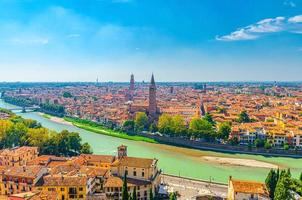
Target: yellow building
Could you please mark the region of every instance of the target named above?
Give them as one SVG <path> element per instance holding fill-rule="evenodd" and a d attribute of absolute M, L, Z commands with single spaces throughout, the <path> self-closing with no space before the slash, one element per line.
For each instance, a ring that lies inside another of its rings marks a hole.
<path fill-rule="evenodd" d="M 261 200 L 269 200 L 269 194 L 265 184 L 263 183 L 251 181 L 235 180 L 231 177 L 229 178 L 228 187 L 228 200 Z"/>
<path fill-rule="evenodd" d="M 37 186 L 37 190 L 39 190 L 43 192 L 53 192 L 57 194 L 57 200 L 71 200 L 69 199 L 85 200 L 89 192 L 89 188 L 87 188 L 88 183 L 89 181 L 87 177 L 83 176 L 76 175 L 72 176 L 56 175 L 46 175 L 48 176 L 44 176 L 39 186 Z"/>
<path fill-rule="evenodd" d="M 127 147 L 122 145 L 123 146 L 118 147 L 118 156 L 116 160 L 112 164 L 110 170 L 110 176 L 105 180 L 104 189 L 106 196 L 110 199 L 121 199 L 121 195 L 123 182 L 122 178 L 126 173 L 127 175 L 128 190 L 130 194 L 133 192 L 134 188 L 136 188 L 138 200 L 142 200 L 149 199 L 149 192 L 151 188 L 154 195 L 155 191 L 160 182 L 160 171 L 157 167 L 157 159 L 150 159 L 130 157 L 127 156 Z"/>
<path fill-rule="evenodd" d="M 17 166 L 19 167 L 9 167 L 3 171 L 1 178 L 0 186 L 2 195 L 8 195 L 20 193 L 33 191 L 34 188 L 37 184 L 41 177 L 47 173 L 47 169 L 45 167 L 39 166 L 21 166 L 23 167 Z"/>

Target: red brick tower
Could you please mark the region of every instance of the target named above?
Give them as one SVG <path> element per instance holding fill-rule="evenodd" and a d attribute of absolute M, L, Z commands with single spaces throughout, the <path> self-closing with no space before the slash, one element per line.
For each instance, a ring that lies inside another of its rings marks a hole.
<path fill-rule="evenodd" d="M 149 116 L 154 119 L 156 116 L 157 109 L 156 94 L 156 87 L 154 79 L 154 75 L 152 73 L 151 82 L 149 88 Z"/>

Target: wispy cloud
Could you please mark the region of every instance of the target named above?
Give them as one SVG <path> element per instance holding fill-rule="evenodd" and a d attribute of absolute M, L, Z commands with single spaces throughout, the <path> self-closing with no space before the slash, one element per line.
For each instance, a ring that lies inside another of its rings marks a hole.
<path fill-rule="evenodd" d="M 112 3 L 128 3 L 132 2 L 132 0 L 112 0 Z"/>
<path fill-rule="evenodd" d="M 283 5 L 284 4 L 286 6 L 292 7 L 292 8 L 296 7 L 296 4 L 292 1 L 284 1 Z"/>
<path fill-rule="evenodd" d="M 293 17 L 287 18 L 280 16 L 280 17 L 264 19 L 258 22 L 239 29 L 227 35 L 221 36 L 216 36 L 216 40 L 223 41 L 229 41 L 250 40 L 254 40 L 259 38 L 265 35 L 280 32 L 285 32 L 298 33 L 302 32 L 302 15 L 298 15 Z"/>
<path fill-rule="evenodd" d="M 76 38 L 80 37 L 80 34 L 72 33 L 74 34 L 69 34 L 68 33 L 67 38 Z"/>
<path fill-rule="evenodd" d="M 10 39 L 10 41 L 12 44 L 31 45 L 47 45 L 49 43 L 49 39 L 45 38 L 14 38 Z"/>

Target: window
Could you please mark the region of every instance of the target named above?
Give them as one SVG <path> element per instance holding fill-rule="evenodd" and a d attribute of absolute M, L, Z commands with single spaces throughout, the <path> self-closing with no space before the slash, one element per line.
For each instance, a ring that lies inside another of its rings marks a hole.
<path fill-rule="evenodd" d="M 61 191 L 65 191 L 65 188 L 61 188 Z"/>
<path fill-rule="evenodd" d="M 146 176 L 145 175 L 144 171 L 143 173 L 142 171 L 142 177 Z"/>
<path fill-rule="evenodd" d="M 133 171 L 133 176 L 136 176 L 136 171 Z"/>
<path fill-rule="evenodd" d="M 83 188 L 81 187 L 80 186 L 79 191 L 83 191 Z"/>
<path fill-rule="evenodd" d="M 79 195 L 79 198 L 83 198 L 83 195 Z"/>

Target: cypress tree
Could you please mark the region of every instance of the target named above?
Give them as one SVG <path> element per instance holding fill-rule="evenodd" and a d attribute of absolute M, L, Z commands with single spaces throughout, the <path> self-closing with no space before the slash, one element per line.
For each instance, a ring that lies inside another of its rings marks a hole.
<path fill-rule="evenodd" d="M 132 196 L 132 200 L 137 200 L 137 197 L 136 188 L 135 186 L 133 192 Z"/>
<path fill-rule="evenodd" d="M 125 172 L 123 181 L 122 194 L 122 200 L 129 200 L 129 197 L 127 183 L 127 175 Z"/>
<path fill-rule="evenodd" d="M 282 170 L 279 177 L 278 183 L 277 183 L 274 195 L 274 200 L 292 200 L 293 198 L 292 194 L 290 192 L 290 188 L 289 188 L 291 184 L 290 172 L 289 171 L 287 172 L 284 170 Z"/>
<path fill-rule="evenodd" d="M 265 183 L 269 192 L 269 195 L 271 199 L 274 199 L 274 196 L 275 190 L 278 180 L 277 172 L 274 171 L 276 170 L 271 169 L 265 181 Z"/>
<path fill-rule="evenodd" d="M 177 197 L 175 191 L 173 194 L 172 192 L 169 196 L 169 200 L 177 200 Z"/>
<path fill-rule="evenodd" d="M 300 181 L 302 181 L 302 171 L 299 178 Z"/>
<path fill-rule="evenodd" d="M 151 187 L 149 193 L 150 196 L 150 200 L 153 200 L 154 198 L 152 189 Z M 302 176 L 302 173 L 301 174 Z"/>

